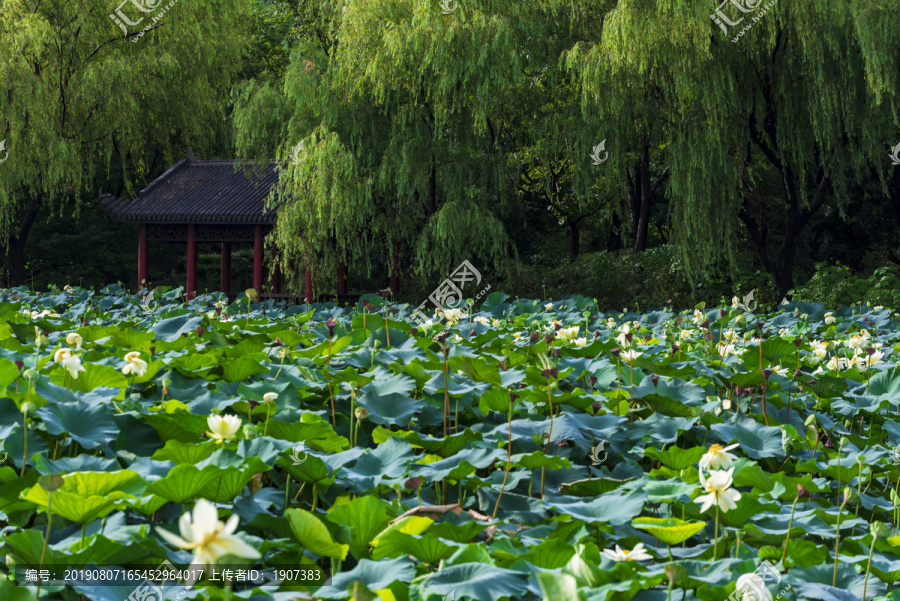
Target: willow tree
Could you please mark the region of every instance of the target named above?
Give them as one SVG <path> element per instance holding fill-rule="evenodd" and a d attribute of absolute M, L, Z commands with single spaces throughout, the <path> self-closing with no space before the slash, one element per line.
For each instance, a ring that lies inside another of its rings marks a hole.
<path fill-rule="evenodd" d="M 77 3 L 48 3 L 7 0 L 0 5 L 0 140 L 5 140 L 8 157 L 0 166 L 0 242 L 7 246 L 7 262 L 12 283 L 21 284 L 25 279 L 24 247 L 29 231 L 42 207 L 78 203 L 82 197 L 96 198 L 97 187 L 114 179 L 124 192 L 133 193 L 145 182 L 148 175 L 181 156 L 187 143 L 202 150 L 227 142 L 223 105 L 231 86 L 231 75 L 240 63 L 242 10 L 237 0 L 221 0 L 214 3 L 176 2 L 165 5 L 158 1 L 123 3 L 119 6 Z"/>
<path fill-rule="evenodd" d="M 800 236 L 809 219 L 828 201 L 842 209 L 847 205 L 847 182 L 873 166 L 881 172 L 887 162 L 885 131 L 897 123 L 899 14 L 894 3 L 886 0 L 863 3 L 841 0 L 826 3 L 804 0 L 780 3 L 761 11 L 761 3 L 743 3 L 741 11 L 727 4 L 725 19 L 709 19 L 716 7 L 680 0 L 673 2 L 619 2 L 606 18 L 601 39 L 575 46 L 568 59 L 583 75 L 584 105 L 594 108 L 600 91 L 619 84 L 615 79 L 622 73 L 653 73 L 668 104 L 667 163 L 675 240 L 690 271 L 695 274 L 730 256 L 742 225 L 760 259 L 773 278 L 777 293 L 785 296 L 793 286 L 794 261 Z M 763 170 L 774 170 L 781 182 L 779 207 L 762 205 L 755 184 Z M 782 214 L 781 239 L 774 240 L 765 221 L 777 208 Z"/>
<path fill-rule="evenodd" d="M 243 88 L 236 114 L 239 146 L 249 155 L 265 160 L 271 156 L 267 143 L 275 138 L 282 168 L 277 195 L 280 211 L 275 236 L 289 270 L 310 261 L 369 261 L 374 247 L 395 258 L 397 245 L 413 251 L 419 271 L 449 270 L 462 258 L 500 265 L 510 252 L 510 243 L 500 218 L 513 207 L 520 167 L 507 159 L 518 143 L 523 114 L 533 112 L 533 96 L 527 83 L 543 66 L 558 59 L 555 24 L 538 2 L 468 2 L 445 14 L 440 4 L 401 0 L 349 0 L 329 14 L 324 3 L 308 17 L 324 23 L 319 33 L 298 44 L 281 88 L 259 83 Z"/>

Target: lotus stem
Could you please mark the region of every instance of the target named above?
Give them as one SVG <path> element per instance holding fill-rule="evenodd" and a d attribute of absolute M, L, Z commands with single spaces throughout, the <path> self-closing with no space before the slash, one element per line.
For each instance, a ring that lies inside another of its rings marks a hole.
<path fill-rule="evenodd" d="M 511 428 L 512 406 L 512 399 L 510 402 L 508 413 L 508 452 L 507 463 L 503 481 L 500 492 L 498 496 L 492 516 L 492 519 L 495 519 L 498 511 L 500 500 L 504 491 L 510 469 L 511 461 L 511 441 L 512 433 Z"/>
<path fill-rule="evenodd" d="M 864 580 L 864 587 L 862 595 L 862 601 L 865 601 L 867 592 L 867 582 L 869 575 L 871 566 L 871 562 L 877 537 L 873 532 L 873 537 L 868 558 L 866 572 Z"/>
<path fill-rule="evenodd" d="M 796 505 L 800 498 L 799 492 L 793 503 L 785 542 L 782 559 L 782 565 L 785 560 L 788 548 L 791 532 L 793 518 Z"/>
<path fill-rule="evenodd" d="M 716 561 L 717 557 L 718 528 L 719 522 L 719 514 L 718 497 L 718 493 L 716 493 L 716 512 L 715 516 L 714 537 L 714 554 L 713 561 Z"/>
<path fill-rule="evenodd" d="M 837 569 L 839 554 L 840 526 L 840 522 L 841 514 L 849 496 L 847 493 L 842 504 L 840 505 L 837 517 L 836 530 L 835 556 L 832 587 L 836 586 L 836 581 Z"/>

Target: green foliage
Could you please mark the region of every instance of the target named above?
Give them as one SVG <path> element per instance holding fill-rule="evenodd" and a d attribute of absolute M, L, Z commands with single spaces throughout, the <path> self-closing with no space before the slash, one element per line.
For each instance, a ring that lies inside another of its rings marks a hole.
<path fill-rule="evenodd" d="M 900 307 L 900 274 L 896 267 L 880 267 L 867 277 L 861 274 L 853 274 L 848 267 L 843 265 L 820 265 L 810 280 L 795 291 L 797 299 L 821 303 L 827 306 L 852 305 L 857 303 L 894 308 Z"/>

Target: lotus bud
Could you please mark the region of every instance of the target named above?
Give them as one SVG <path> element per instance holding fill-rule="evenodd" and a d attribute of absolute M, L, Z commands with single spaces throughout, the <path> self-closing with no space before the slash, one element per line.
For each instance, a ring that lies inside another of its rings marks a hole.
<path fill-rule="evenodd" d="M 539 332 L 533 332 L 530 334 L 529 341 L 530 343 L 534 343 L 538 340 L 539 336 Z"/>
<path fill-rule="evenodd" d="M 756 324 L 757 329 L 762 330 L 762 329 L 765 324 L 765 322 L 761 321 L 757 321 Z"/>
<path fill-rule="evenodd" d="M 594 376 L 589 376 L 588 380 L 591 387 L 595 386 L 598 379 Z"/>
<path fill-rule="evenodd" d="M 842 436 L 840 440 L 840 445 L 843 446 L 844 446 L 850 442 L 849 439 L 850 438 L 844 437 Z"/>
<path fill-rule="evenodd" d="M 769 380 L 773 372 L 771 369 L 767 369 L 763 370 L 763 375 L 765 379 L 765 380 Z"/>
<path fill-rule="evenodd" d="M 720 317 L 724 317 L 727 315 L 727 311 L 723 308 L 721 308 L 719 312 L 720 312 Z"/>
<path fill-rule="evenodd" d="M 672 350 L 672 354 L 673 354 L 677 353 L 680 349 L 680 346 L 677 344 L 672 344 L 671 346 Z"/>
<path fill-rule="evenodd" d="M 276 337 L 275 341 L 273 342 L 273 346 L 279 347 L 284 345 L 283 341 L 279 338 L 281 337 Z"/>
<path fill-rule="evenodd" d="M 811 497 L 811 493 L 804 487 L 800 484 L 798 482 L 797 487 L 798 498 Z"/>
<path fill-rule="evenodd" d="M 601 334 L 599 330 L 595 330 L 593 333 L 593 336 L 596 338 L 600 336 Z"/>
<path fill-rule="evenodd" d="M 562 325 L 555 321 L 554 320 L 553 326 L 554 330 L 558 332 L 558 331 L 562 329 Z"/>
<path fill-rule="evenodd" d="M 630 332 L 625 334 L 625 337 L 628 342 L 631 343 L 633 339 L 633 334 Z"/>
<path fill-rule="evenodd" d="M 551 345 L 554 339 L 554 337 L 549 335 L 545 335 L 544 339 L 547 344 L 547 345 Z"/>
<path fill-rule="evenodd" d="M 591 406 L 593 410 L 595 415 L 603 408 L 603 404 L 600 402 L 594 402 Z"/>
<path fill-rule="evenodd" d="M 23 374 L 22 374 L 26 379 L 30 380 L 34 378 L 35 374 L 35 370 L 31 368 L 24 370 Z"/>
<path fill-rule="evenodd" d="M 847 503 L 851 497 L 852 493 L 850 487 L 845 487 L 843 490 L 843 503 Z"/>
<path fill-rule="evenodd" d="M 804 423 L 807 427 L 812 425 L 812 424 L 816 422 L 816 416 L 815 414 L 811 414 L 805 421 Z"/>
<path fill-rule="evenodd" d="M 799 348 L 802 344 L 803 340 L 798 338 L 793 340 L 794 345 L 798 347 Z"/>
<path fill-rule="evenodd" d="M 26 416 L 33 410 L 33 406 L 31 402 L 26 401 L 22 404 L 21 408 L 21 412 L 22 412 L 24 416 Z"/>
<path fill-rule="evenodd" d="M 413 327 L 410 332 L 412 336 L 414 336 L 418 334 L 418 329 L 419 328 Z"/>
<path fill-rule="evenodd" d="M 328 328 L 329 334 L 329 338 L 332 338 L 334 334 L 334 329 L 337 323 L 333 318 L 329 318 L 325 323 L 326 327 Z"/>
<path fill-rule="evenodd" d="M 657 374 L 652 374 L 651 376 L 650 374 L 650 379 L 654 386 L 657 386 L 660 378 L 661 377 Z"/>
<path fill-rule="evenodd" d="M 404 482 L 404 487 L 410 490 L 414 491 L 418 491 L 421 487 L 423 483 L 423 479 L 420 477 L 413 477 Z"/>
<path fill-rule="evenodd" d="M 24 368 L 24 364 L 22 361 L 18 361 L 18 360 L 14 362 L 20 372 L 22 372 Z"/>
<path fill-rule="evenodd" d="M 366 408 L 362 407 L 357 407 L 355 410 L 355 415 L 358 421 L 365 420 L 368 416 L 368 412 Z"/>
<path fill-rule="evenodd" d="M 620 356 L 621 352 L 621 348 L 620 347 L 616 347 L 612 349 L 611 348 L 610 353 L 617 358 Z"/>
<path fill-rule="evenodd" d="M 869 347 L 865 349 L 866 354 L 870 356 L 874 354 L 876 351 L 876 349 L 871 347 Z"/>
<path fill-rule="evenodd" d="M 281 347 L 279 350 L 278 355 L 280 359 L 284 359 L 290 356 L 291 350 L 287 347 Z"/>

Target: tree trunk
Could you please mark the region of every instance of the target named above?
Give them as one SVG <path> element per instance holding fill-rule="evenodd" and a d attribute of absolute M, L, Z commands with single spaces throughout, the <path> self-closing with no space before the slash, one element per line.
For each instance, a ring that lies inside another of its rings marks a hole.
<path fill-rule="evenodd" d="M 10 286 L 17 286 L 25 284 L 27 276 L 25 264 L 25 246 L 27 237 L 41 207 L 42 207 L 43 195 L 39 193 L 32 202 L 18 231 L 14 235 L 10 235 L 6 258 L 6 265 L 10 275 Z"/>
<path fill-rule="evenodd" d="M 652 196 L 653 190 L 650 183 L 649 154 L 649 147 L 644 143 L 641 153 L 640 166 L 638 171 L 639 191 L 634 200 L 638 202 L 637 213 L 637 220 L 635 226 L 635 236 L 633 250 L 634 253 L 643 252 L 646 248 L 648 234 L 650 213 L 652 202 Z"/>
<path fill-rule="evenodd" d="M 615 252 L 621 249 L 621 231 L 622 223 L 618 214 L 614 210 L 613 214 L 609 237 L 607 241 L 607 252 Z"/>
<path fill-rule="evenodd" d="M 580 252 L 580 234 L 578 220 L 567 220 L 567 225 L 569 226 L 570 234 L 570 261 L 575 262 Z"/>

